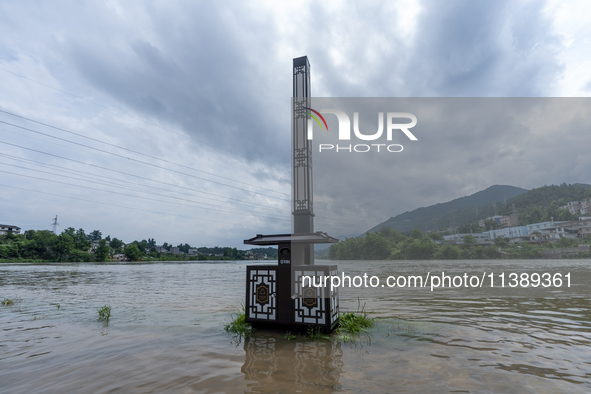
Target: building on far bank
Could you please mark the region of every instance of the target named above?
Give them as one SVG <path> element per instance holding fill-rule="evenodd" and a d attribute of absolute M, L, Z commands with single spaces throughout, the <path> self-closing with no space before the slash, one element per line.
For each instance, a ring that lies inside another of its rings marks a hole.
<path fill-rule="evenodd" d="M 20 232 L 21 228 L 17 226 L 11 225 L 0 224 L 0 235 L 5 235 L 9 233 L 16 234 L 20 234 Z"/>
<path fill-rule="evenodd" d="M 189 248 L 188 251 L 188 255 L 192 256 L 196 256 L 200 254 L 200 251 L 199 253 L 198 248 Z"/>
<path fill-rule="evenodd" d="M 587 214 L 591 213 L 591 197 L 580 201 L 576 201 L 568 202 L 566 206 L 571 214 Z"/>
<path fill-rule="evenodd" d="M 467 234 L 453 234 L 444 236 L 444 243 L 460 244 L 464 242 L 463 239 L 466 235 L 471 235 L 476 239 L 476 243 L 485 244 L 494 242 L 495 238 L 504 238 L 513 243 L 518 242 L 555 242 L 562 238 L 582 238 L 591 235 L 591 218 L 581 218 L 584 220 L 570 221 L 552 221 L 539 223 L 535 223 L 524 226 L 509 227 L 486 231 L 481 233 Z"/>
<path fill-rule="evenodd" d="M 518 222 L 518 219 L 516 214 L 509 214 L 511 215 L 498 216 L 500 215 L 488 217 L 479 221 L 479 227 L 485 228 L 486 224 L 484 223 L 489 220 L 493 221 L 497 223 L 502 227 L 510 227 L 517 226 Z"/>
<path fill-rule="evenodd" d="M 485 228 L 485 222 L 491 220 L 489 221 L 493 221 L 499 224 L 501 224 L 501 220 L 502 216 L 498 215 L 494 216 L 488 217 L 479 221 L 479 227 Z"/>
<path fill-rule="evenodd" d="M 101 240 L 99 239 L 97 240 L 95 240 L 91 241 L 91 246 L 89 252 L 94 252 L 97 248 L 98 250 L 99 245 Z"/>

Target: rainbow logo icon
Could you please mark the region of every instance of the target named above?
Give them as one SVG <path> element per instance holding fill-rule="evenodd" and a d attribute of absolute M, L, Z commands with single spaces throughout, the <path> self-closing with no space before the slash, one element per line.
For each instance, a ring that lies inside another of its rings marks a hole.
<path fill-rule="evenodd" d="M 307 110 L 312 111 L 307 113 L 309 115 L 314 119 L 315 119 L 322 131 L 323 127 L 319 120 L 314 114 L 318 115 L 326 127 L 327 132 L 328 131 L 328 127 L 326 122 L 323 116 L 317 111 L 311 108 L 305 107 L 303 107 Z"/>

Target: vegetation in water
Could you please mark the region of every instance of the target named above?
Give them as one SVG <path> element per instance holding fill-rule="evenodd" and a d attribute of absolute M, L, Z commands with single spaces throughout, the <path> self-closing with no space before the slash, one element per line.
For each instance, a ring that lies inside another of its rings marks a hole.
<path fill-rule="evenodd" d="M 104 306 L 100 308 L 97 308 L 97 311 L 99 316 L 99 320 L 107 321 L 108 323 L 111 316 L 111 307 L 107 305 Z"/>
<path fill-rule="evenodd" d="M 3 306 L 10 306 L 14 304 L 16 300 L 8 298 L 4 298 L 0 303 Z"/>
<path fill-rule="evenodd" d="M 232 314 L 232 320 L 223 327 L 227 333 L 238 335 L 240 337 L 248 338 L 251 336 L 253 329 L 251 324 L 246 321 L 246 313 L 244 304 L 242 304 L 239 310 Z"/>
<path fill-rule="evenodd" d="M 337 329 L 340 333 L 352 335 L 357 335 L 361 333 L 366 331 L 374 325 L 374 319 L 367 317 L 367 314 L 361 314 L 353 312 L 349 312 L 341 315 L 339 319 L 339 324 Z"/>
<path fill-rule="evenodd" d="M 292 339 L 294 339 L 298 337 L 298 336 L 293 334 L 289 331 L 287 331 L 284 335 L 284 339 L 288 340 L 289 342 Z"/>
<path fill-rule="evenodd" d="M 327 339 L 331 339 L 331 337 L 323 332 L 321 328 L 318 327 L 314 328 L 310 326 L 308 326 L 306 334 L 306 338 L 314 340 Z"/>
<path fill-rule="evenodd" d="M 375 322 L 373 318 L 368 317 L 368 314 L 365 310 L 365 303 L 361 309 L 360 306 L 360 300 L 358 297 L 358 311 L 345 313 L 340 315 L 337 330 L 341 340 L 348 341 L 365 331 L 374 326 Z"/>

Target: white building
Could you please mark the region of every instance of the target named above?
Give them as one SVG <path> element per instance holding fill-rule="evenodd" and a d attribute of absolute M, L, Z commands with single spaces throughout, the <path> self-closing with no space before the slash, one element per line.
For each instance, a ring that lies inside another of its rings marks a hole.
<path fill-rule="evenodd" d="M 566 206 L 571 214 L 587 214 L 591 213 L 591 197 L 580 201 L 576 201 L 568 202 Z"/>
<path fill-rule="evenodd" d="M 517 227 L 510 227 L 493 230 L 489 230 L 490 237 L 493 241 L 496 238 L 510 238 L 508 239 L 522 237 L 531 234 L 527 226 L 519 226 Z"/>
<path fill-rule="evenodd" d="M 468 234 L 454 234 L 443 236 L 444 241 L 448 243 L 460 244 L 464 242 L 463 239 L 466 235 L 471 235 L 476 239 L 477 243 L 488 243 L 493 242 L 495 238 L 506 238 L 515 242 L 522 240 L 531 241 L 556 241 L 562 238 L 582 238 L 591 234 L 591 218 L 584 218 L 583 220 L 566 222 L 560 221 L 536 223 L 523 226 L 510 227 L 487 231 L 482 233 Z"/>
<path fill-rule="evenodd" d="M 21 228 L 17 226 L 11 225 L 0 224 L 0 235 L 5 235 L 9 233 L 16 234 L 20 234 L 20 232 Z"/>
<path fill-rule="evenodd" d="M 188 253 L 191 256 L 195 256 L 199 254 L 198 248 L 189 248 Z"/>

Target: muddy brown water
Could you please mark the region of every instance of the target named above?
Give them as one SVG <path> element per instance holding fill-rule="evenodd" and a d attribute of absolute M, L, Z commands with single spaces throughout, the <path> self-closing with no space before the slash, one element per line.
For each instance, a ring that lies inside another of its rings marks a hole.
<path fill-rule="evenodd" d="M 253 262 L 208 263 L 78 264 L 0 264 L 0 298 L 18 299 L 14 305 L 0 307 L 0 393 L 156 392 L 187 393 L 294 393 L 327 392 L 384 393 L 410 392 L 523 393 L 591 392 L 591 260 L 493 260 L 461 261 L 363 262 L 335 262 L 346 275 L 377 275 L 383 284 L 388 276 L 439 274 L 478 276 L 506 273 L 505 288 L 500 288 L 500 279 L 492 289 L 487 281 L 482 287 L 463 287 L 447 289 L 378 287 L 340 289 L 341 310 L 355 311 L 359 304 L 378 318 L 376 326 L 354 342 L 345 342 L 335 337 L 330 340 L 284 339 L 283 333 L 258 330 L 247 340 L 230 336 L 222 330 L 244 298 L 245 265 Z M 509 287 L 507 281 L 509 273 L 571 273 L 571 287 Z M 109 325 L 98 320 L 97 308 L 107 304 L 113 308 Z"/>

